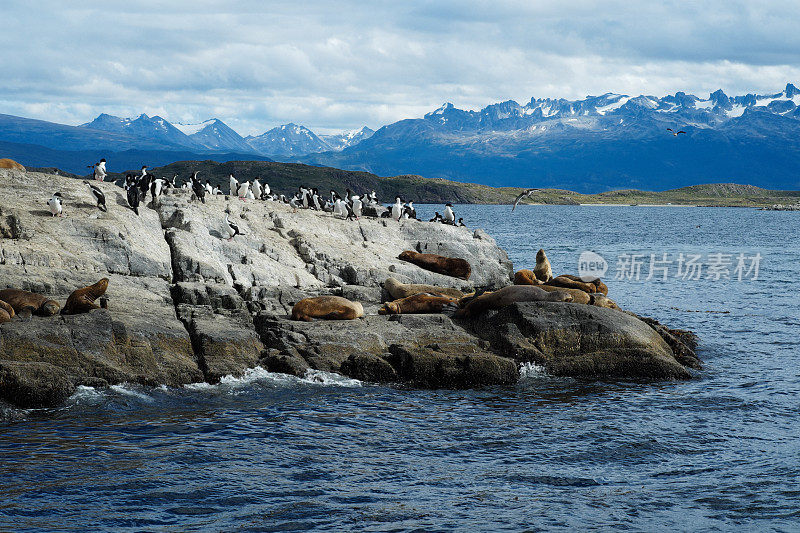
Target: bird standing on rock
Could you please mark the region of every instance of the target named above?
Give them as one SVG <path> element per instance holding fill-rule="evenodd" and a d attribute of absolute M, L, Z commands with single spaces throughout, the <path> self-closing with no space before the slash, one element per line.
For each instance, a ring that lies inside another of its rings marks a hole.
<path fill-rule="evenodd" d="M 131 208 L 138 217 L 139 213 L 138 208 L 140 203 L 139 198 L 139 191 L 138 187 L 134 186 L 128 186 L 126 194 L 128 203 Z"/>
<path fill-rule="evenodd" d="M 96 186 L 84 180 L 84 184 L 88 185 L 93 195 L 96 199 L 98 209 L 103 212 L 107 212 L 106 199 L 104 193 Z"/>
<path fill-rule="evenodd" d="M 229 236 L 228 241 L 232 240 L 236 235 L 243 235 L 239 228 L 236 224 L 229 220 L 228 214 L 226 212 L 225 219 L 226 225 L 228 229 Z"/>
<path fill-rule="evenodd" d="M 106 169 L 106 161 L 103 157 L 94 167 L 94 179 L 99 181 L 103 181 L 107 174 Z"/>
<path fill-rule="evenodd" d="M 48 206 L 53 217 L 57 216 L 62 217 L 63 215 L 63 207 L 62 196 L 60 192 L 56 192 L 47 203 Z"/>
<path fill-rule="evenodd" d="M 455 225 L 455 218 L 451 203 L 446 203 L 443 218 L 444 223 L 448 224 Z"/>
<path fill-rule="evenodd" d="M 194 171 L 191 179 L 192 185 L 192 190 L 197 198 L 201 200 L 202 203 L 205 203 L 205 199 L 206 189 L 204 185 L 200 181 L 197 177 L 200 171 Z"/>

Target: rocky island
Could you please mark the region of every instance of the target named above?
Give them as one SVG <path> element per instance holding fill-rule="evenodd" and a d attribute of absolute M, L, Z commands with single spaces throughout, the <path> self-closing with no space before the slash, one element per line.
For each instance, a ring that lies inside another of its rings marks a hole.
<path fill-rule="evenodd" d="M 700 364 L 694 352 L 695 336 L 616 309 L 577 303 L 546 301 L 515 303 L 460 320 L 447 314 L 378 314 L 381 305 L 392 299 L 384 285 L 388 279 L 468 291 L 498 289 L 511 284 L 515 270 L 507 255 L 485 231 L 419 221 L 364 218 L 353 222 L 310 210 L 297 210 L 279 202 L 245 201 L 229 196 L 208 196 L 203 204 L 189 190 L 173 189 L 139 209 L 138 217 L 127 205 L 124 189 L 107 182 L 91 182 L 105 193 L 108 211 L 99 211 L 90 190 L 80 179 L 0 168 L 0 290 L 9 287 L 34 292 L 63 303 L 74 290 L 108 277 L 107 308 L 74 315 L 16 317 L 0 325 L 0 399 L 23 408 L 61 404 L 79 385 L 102 387 L 124 382 L 173 386 L 205 381 L 213 383 L 256 366 L 301 376 L 312 368 L 368 381 L 448 388 L 511 384 L 518 380 L 522 363 L 535 363 L 555 375 L 595 379 L 687 379 Z M 363 305 L 364 316 L 354 320 L 292 321 L 291 307 L 303 298 L 320 295 L 338 295 Z M 397 257 L 406 250 L 466 259 L 473 268 L 468 281 L 432 272 Z M 45 202 L 58 190 L 64 203 L 64 217 L 52 217 Z M 228 241 L 225 214 L 238 225 L 242 234 Z"/>

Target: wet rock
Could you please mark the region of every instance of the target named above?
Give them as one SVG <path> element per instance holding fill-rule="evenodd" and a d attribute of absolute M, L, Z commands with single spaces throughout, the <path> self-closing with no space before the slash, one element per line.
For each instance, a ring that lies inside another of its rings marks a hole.
<path fill-rule="evenodd" d="M 55 366 L 41 362 L 20 362 L 0 360 L 0 399 L 21 407 L 34 408 L 48 407 L 62 403 L 71 395 L 75 388 L 65 371 Z"/>
<path fill-rule="evenodd" d="M 510 305 L 497 311 L 489 311 L 473 320 L 472 327 L 479 336 L 489 341 L 493 347 L 521 362 L 532 362 L 543 366 L 553 375 L 598 379 L 689 379 L 691 375 L 685 366 L 678 361 L 669 346 L 653 328 L 639 319 L 617 310 L 570 303 L 528 302 Z"/>

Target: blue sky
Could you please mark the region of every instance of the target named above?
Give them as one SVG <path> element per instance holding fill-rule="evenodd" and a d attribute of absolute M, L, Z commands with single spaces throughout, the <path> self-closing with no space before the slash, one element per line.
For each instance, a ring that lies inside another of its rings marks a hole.
<path fill-rule="evenodd" d="M 185 1 L 27 2 L 5 0 L 3 31 L 0 35 L 0 112 L 76 124 L 88 121 L 101 112 L 125 116 L 156 113 L 174 122 L 196 122 L 216 116 L 244 134 L 255 134 L 288 121 L 298 122 L 322 133 L 368 125 L 374 128 L 400 119 L 420 116 L 448 100 L 463 108 L 477 108 L 510 98 L 525 103 L 531 96 L 576 98 L 608 92 L 661 95 L 682 90 L 704 96 L 720 87 L 730 94 L 752 92 L 771 93 L 800 80 L 800 14 L 796 0 L 678 2 L 590 1 L 455 1 L 421 2 L 242 1 L 236 2 Z"/>

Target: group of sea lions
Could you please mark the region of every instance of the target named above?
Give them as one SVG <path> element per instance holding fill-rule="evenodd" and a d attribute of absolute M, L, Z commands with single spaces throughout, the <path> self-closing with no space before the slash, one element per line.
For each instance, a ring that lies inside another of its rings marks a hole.
<path fill-rule="evenodd" d="M 552 269 L 544 250 L 539 249 L 535 270 L 519 270 L 514 277 L 514 284 L 495 291 L 476 292 L 465 294 L 454 288 L 420 284 L 405 284 L 394 278 L 388 278 L 383 285 L 392 300 L 385 302 L 378 312 L 382 315 L 421 313 L 450 313 L 457 318 L 468 318 L 476 316 L 488 309 L 498 309 L 513 303 L 535 301 L 567 302 L 619 309 L 615 302 L 607 297 L 608 287 L 599 279 L 585 281 L 580 277 L 569 275 L 553 276 Z M 303 299 L 295 305 L 292 311 L 292 319 L 310 321 L 314 318 L 331 319 L 355 319 L 364 316 L 362 304 L 337 296 L 321 296 Z M 409 260 L 429 270 L 439 269 L 466 275 L 453 275 L 465 279 L 469 278 L 470 268 L 466 260 L 407 251 L 400 255 L 400 259 Z M 461 264 L 466 262 L 466 270 Z"/>
<path fill-rule="evenodd" d="M 94 284 L 77 289 L 70 295 L 62 309 L 59 303 L 43 295 L 28 291 L 10 288 L 0 290 L 0 323 L 8 322 L 17 315 L 21 317 L 30 317 L 34 315 L 46 317 L 56 315 L 60 311 L 62 315 L 81 314 L 102 307 L 94 302 L 106 293 L 109 281 L 107 277 Z M 101 305 L 105 307 L 105 300 L 101 298 Z"/>

